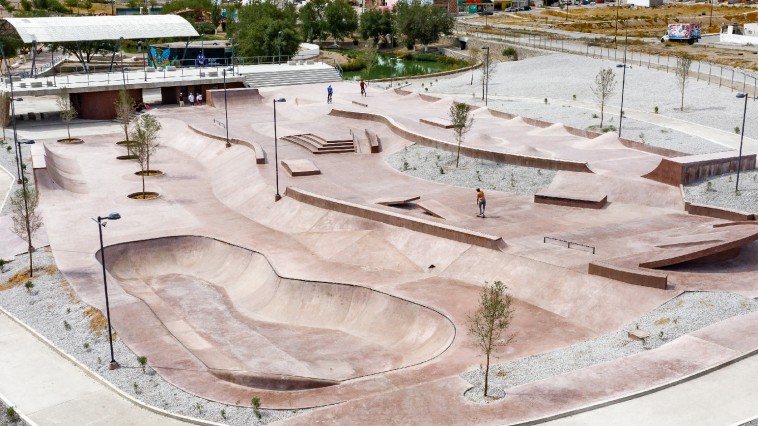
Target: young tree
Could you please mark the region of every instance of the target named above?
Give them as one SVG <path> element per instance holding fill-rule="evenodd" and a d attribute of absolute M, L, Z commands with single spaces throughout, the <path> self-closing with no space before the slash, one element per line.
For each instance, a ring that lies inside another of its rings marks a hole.
<path fill-rule="evenodd" d="M 150 158 L 155 152 L 159 146 L 158 133 L 161 129 L 161 125 L 153 115 L 145 113 L 135 123 L 131 134 L 131 138 L 136 144 L 136 155 L 141 168 L 142 186 L 143 199 L 145 196 L 145 176 L 150 172 Z"/>
<path fill-rule="evenodd" d="M 32 254 L 34 249 L 32 241 L 34 235 L 42 224 L 42 220 L 40 216 L 37 212 L 38 200 L 38 195 L 35 190 L 24 185 L 23 188 L 19 189 L 10 197 L 11 209 L 11 216 L 13 223 L 12 231 L 23 240 L 27 243 L 29 258 L 29 276 L 33 277 L 33 263 Z"/>
<path fill-rule="evenodd" d="M 10 98 L 8 93 L 2 92 L 4 93 L 0 93 L 0 120 L 2 121 L 3 137 L 3 144 L 6 139 L 6 128 L 9 122 L 10 116 Z"/>
<path fill-rule="evenodd" d="M 512 296 L 506 292 L 508 288 L 500 281 L 496 281 L 491 285 L 486 282 L 481 292 L 479 305 L 476 311 L 468 316 L 468 332 L 477 347 L 486 358 L 484 381 L 484 396 L 487 396 L 488 388 L 488 377 L 491 355 L 497 352 L 513 340 L 513 335 L 503 339 L 503 334 L 511 324 L 514 312 Z"/>
<path fill-rule="evenodd" d="M 330 34 L 334 40 L 335 45 L 346 37 L 351 35 L 358 27 L 358 17 L 356 12 L 352 5 L 345 0 L 331 0 L 327 5 L 325 9 L 326 29 Z"/>
<path fill-rule="evenodd" d="M 693 60 L 694 59 L 686 53 L 681 55 L 677 58 L 677 62 L 675 70 L 677 81 L 678 88 L 680 89 L 681 95 L 681 102 L 680 111 L 683 111 L 684 101 L 684 95 L 687 84 L 688 83 L 689 73 Z"/>
<path fill-rule="evenodd" d="M 482 101 L 485 97 L 485 87 L 497 71 L 497 65 L 500 61 L 501 57 L 498 55 L 496 50 L 493 50 L 490 46 L 490 49 L 480 51 L 480 58 L 483 62 L 481 67 L 482 73 L 480 81 L 482 85 Z"/>
<path fill-rule="evenodd" d="M 472 46 L 469 50 L 469 55 L 471 64 L 474 65 L 480 62 L 481 60 L 481 56 L 482 50 L 478 47 Z M 472 73 L 470 85 L 473 85 L 474 78 L 475 72 L 476 68 L 472 69 Z"/>
<path fill-rule="evenodd" d="M 118 98 L 114 102 L 114 107 L 117 117 L 117 119 L 123 128 L 125 133 L 125 139 L 127 150 L 127 155 L 131 155 L 131 151 L 128 128 L 130 121 L 135 110 L 135 102 L 128 94 L 126 90 L 122 89 L 119 92 Z"/>
<path fill-rule="evenodd" d="M 602 130 L 604 117 L 604 109 L 608 100 L 615 92 L 616 87 L 615 74 L 611 68 L 606 68 L 599 71 L 595 78 L 594 84 L 591 88 L 592 92 L 599 104 L 600 108 L 600 127 Z"/>
<path fill-rule="evenodd" d="M 458 167 L 460 154 L 461 145 L 467 132 L 471 129 L 473 122 L 473 117 L 470 116 L 470 106 L 464 103 L 455 103 L 450 107 L 449 116 L 456 141 L 458 145 L 456 161 L 456 168 Z"/>
<path fill-rule="evenodd" d="M 371 73 L 372 69 L 378 58 L 378 49 L 375 47 L 368 49 L 365 53 L 364 60 L 365 58 L 365 75 L 367 80 L 371 78 Z"/>
<path fill-rule="evenodd" d="M 62 120 L 66 126 L 68 136 L 68 140 L 71 140 L 70 131 L 70 123 L 78 114 L 71 101 L 70 95 L 68 89 L 64 87 L 60 89 L 59 96 L 57 100 L 57 105 L 60 111 L 60 115 Z"/>

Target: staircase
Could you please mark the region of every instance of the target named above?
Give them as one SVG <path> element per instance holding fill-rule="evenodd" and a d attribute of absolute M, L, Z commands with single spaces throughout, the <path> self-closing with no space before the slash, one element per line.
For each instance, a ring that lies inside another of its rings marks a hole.
<path fill-rule="evenodd" d="M 298 145 L 310 151 L 314 154 L 343 153 L 355 153 L 355 145 L 353 140 L 332 140 L 328 141 L 318 136 L 311 134 L 302 134 L 300 135 L 291 135 L 280 138 L 280 140 L 287 141 Z"/>
<path fill-rule="evenodd" d="M 255 88 L 304 84 L 336 82 L 341 81 L 341 77 L 339 71 L 335 68 L 330 67 L 316 69 L 310 68 L 281 71 L 261 72 L 245 74 L 245 82 L 246 86 Z"/>

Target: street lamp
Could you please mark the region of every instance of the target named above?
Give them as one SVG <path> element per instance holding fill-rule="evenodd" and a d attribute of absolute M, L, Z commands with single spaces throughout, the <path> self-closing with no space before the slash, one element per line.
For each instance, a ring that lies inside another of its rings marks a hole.
<path fill-rule="evenodd" d="M 488 104 L 488 95 L 489 73 L 489 66 L 490 50 L 490 46 L 486 46 L 482 49 L 486 49 L 487 53 L 486 57 L 485 78 L 484 94 L 485 102 L 485 106 L 489 105 Z"/>
<path fill-rule="evenodd" d="M 626 62 L 627 56 L 628 34 L 628 25 L 625 19 L 625 38 L 623 62 L 622 85 L 621 101 L 619 119 L 618 134 L 621 139 L 622 122 L 623 118 L 623 103 L 624 99 L 625 79 L 625 75 L 627 66 Z"/>
<path fill-rule="evenodd" d="M 282 31 L 279 31 L 277 36 L 278 52 L 277 63 L 280 63 L 281 61 L 281 41 Z"/>
<path fill-rule="evenodd" d="M 24 184 L 25 180 L 22 167 L 23 163 L 22 155 L 19 149 L 20 145 L 17 136 L 16 126 L 15 103 L 16 99 L 14 93 L 13 77 L 10 71 L 11 69 L 4 54 L 4 49 L 2 43 L 0 43 L 0 53 L 2 56 L 2 60 L 8 74 L 7 74 L 9 82 L 11 94 L 10 101 L 11 113 L 11 117 L 13 129 L 14 144 L 16 147 L 16 161 L 18 177 L 17 184 Z"/>
<path fill-rule="evenodd" d="M 738 98 L 745 98 L 743 113 L 743 118 L 741 132 L 740 144 L 738 160 L 737 175 L 736 181 L 735 194 L 739 193 L 739 182 L 741 166 L 741 157 L 743 145 L 745 125 L 746 114 L 747 100 L 749 99 L 749 95 L 746 93 L 739 93 L 735 96 Z"/>
<path fill-rule="evenodd" d="M 144 80 L 147 81 L 147 70 L 146 72 L 147 66 L 146 51 L 148 47 L 147 48 L 147 43 L 146 40 L 143 44 L 143 54 L 144 76 Z"/>
<path fill-rule="evenodd" d="M 273 99 L 274 112 L 274 116 L 275 150 L 275 162 L 276 184 L 276 188 L 275 201 L 278 201 L 282 198 L 279 192 L 279 185 L 278 162 L 278 140 L 277 136 L 276 115 L 276 103 L 281 102 L 286 102 L 286 98 Z"/>
<path fill-rule="evenodd" d="M 97 222 L 99 231 L 100 249 L 100 258 L 102 266 L 104 289 L 106 305 L 106 314 L 108 325 L 108 337 L 110 349 L 111 360 L 109 364 L 109 369 L 112 370 L 119 368 L 120 364 L 115 359 L 114 354 L 111 323 L 109 309 L 109 303 L 106 274 L 106 266 L 105 262 L 102 230 L 107 224 L 106 220 L 118 220 L 122 218 L 119 213 L 113 212 L 104 217 L 100 216 L 93 220 Z"/>
<path fill-rule="evenodd" d="M 225 116 L 226 139 L 226 148 L 232 147 L 229 140 L 228 117 L 227 100 L 227 96 L 226 73 L 226 68 L 222 72 L 223 78 L 224 94 Z"/>

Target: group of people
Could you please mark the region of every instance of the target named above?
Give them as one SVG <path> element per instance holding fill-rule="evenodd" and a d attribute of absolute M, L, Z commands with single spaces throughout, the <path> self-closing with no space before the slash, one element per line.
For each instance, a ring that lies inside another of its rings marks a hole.
<path fill-rule="evenodd" d="M 189 93 L 187 100 L 191 106 L 202 105 L 203 101 L 203 96 L 201 92 L 197 93 L 198 94 Z M 180 91 L 179 96 L 179 106 L 182 107 L 184 106 L 184 93 Z"/>

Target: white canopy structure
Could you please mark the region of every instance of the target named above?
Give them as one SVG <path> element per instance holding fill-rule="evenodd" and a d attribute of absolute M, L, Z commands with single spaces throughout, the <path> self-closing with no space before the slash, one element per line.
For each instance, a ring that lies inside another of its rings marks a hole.
<path fill-rule="evenodd" d="M 49 17 L 27 18 L 6 18 L 5 21 L 12 26 L 19 35 L 23 42 L 28 43 L 36 42 L 41 43 L 83 41 L 130 39 L 142 39 L 176 37 L 198 37 L 198 33 L 188 21 L 177 15 L 128 15 L 123 16 Z"/>

